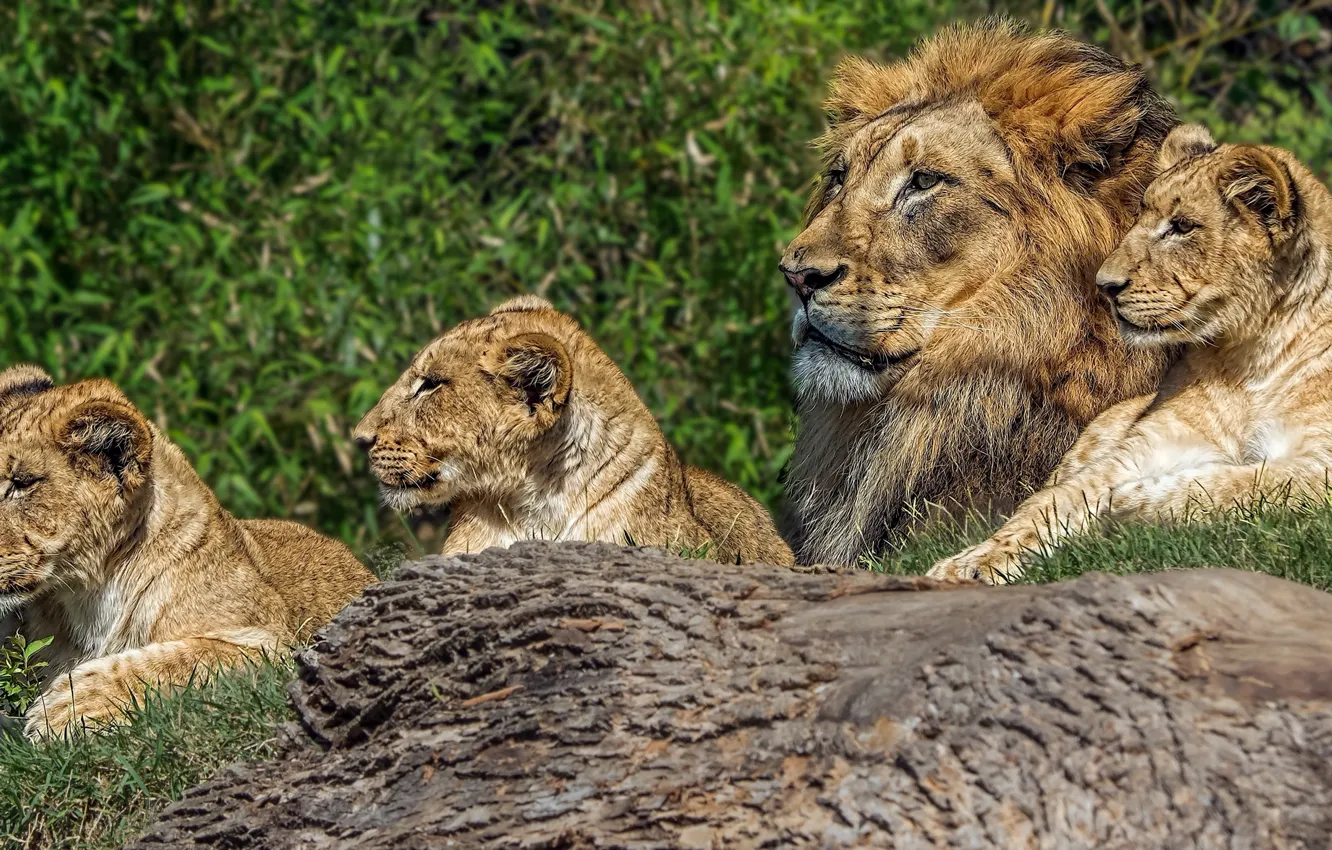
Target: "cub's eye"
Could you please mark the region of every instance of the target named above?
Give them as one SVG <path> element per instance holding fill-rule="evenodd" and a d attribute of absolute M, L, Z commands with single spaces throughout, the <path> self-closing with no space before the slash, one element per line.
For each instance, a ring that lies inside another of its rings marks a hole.
<path fill-rule="evenodd" d="M 1175 218 L 1171 220 L 1167 234 L 1187 235 L 1200 227 L 1199 223 L 1183 218 Z"/>
<path fill-rule="evenodd" d="M 912 176 L 909 184 L 912 189 L 918 191 L 924 191 L 934 187 L 940 181 L 940 175 L 934 172 L 928 171 L 916 171 Z"/>
<path fill-rule="evenodd" d="M 412 396 L 416 397 L 424 395 L 438 388 L 449 384 L 449 379 L 444 377 L 429 375 L 425 375 L 417 378 L 412 387 Z"/>

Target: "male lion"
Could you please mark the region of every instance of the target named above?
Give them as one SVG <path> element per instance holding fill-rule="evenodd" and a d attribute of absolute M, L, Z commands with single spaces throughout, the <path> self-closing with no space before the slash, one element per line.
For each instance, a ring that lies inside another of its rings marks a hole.
<path fill-rule="evenodd" d="M 945 30 L 908 58 L 887 67 L 851 58 L 838 68 L 829 87 L 830 128 L 820 141 L 828 164 L 807 208 L 807 224 L 785 253 L 780 267 L 799 300 L 793 326 L 798 435 L 787 477 L 788 537 L 801 561 L 848 563 L 891 546 L 926 504 L 956 510 L 1006 510 L 1043 481 L 1083 426 L 1110 404 L 1152 390 L 1168 358 L 1162 351 L 1127 350 L 1094 286 L 1094 272 L 1135 218 L 1143 190 L 1155 173 L 1155 152 L 1176 120 L 1170 108 L 1153 92 L 1140 71 L 1064 35 L 1028 35 L 1008 23 Z"/>
<path fill-rule="evenodd" d="M 212 669 L 237 665 L 309 637 L 375 578 L 345 546 L 292 522 L 236 519 L 221 507 L 180 450 L 149 422 L 113 383 L 97 379 L 59 387 L 39 367 L 16 366 L 0 373 L 0 638 L 16 628 L 30 638 L 55 637 L 47 652 L 46 690 L 28 712 L 26 734 L 39 737 L 112 721 L 152 687 L 168 688 L 206 677 Z"/>
<path fill-rule="evenodd" d="M 703 470 L 683 464 L 625 375 L 577 323 L 537 296 L 521 296 L 498 306 L 487 317 L 463 322 L 426 346 L 357 426 L 353 437 L 366 451 L 387 503 L 402 510 L 424 505 L 449 505 L 452 524 L 443 553 L 473 552 L 526 539 L 589 540 L 704 550 L 717 561 L 791 565 L 794 558 L 765 509 L 744 491 Z"/>
<path fill-rule="evenodd" d="M 1163 174 L 1148 188 L 1142 217 L 1101 269 L 1097 282 L 1112 300 L 1125 337 L 1135 346 L 1186 345 L 1183 355 L 1164 377 L 1159 392 L 1121 403 L 1098 416 L 1062 461 L 1050 486 L 1028 499 L 992 538 L 936 565 L 930 575 L 942 579 L 978 578 L 995 584 L 1022 574 L 1022 561 L 1032 552 L 1049 550 L 1102 519 L 1150 521 L 1187 519 L 1266 497 L 1320 503 L 1326 499 L 1332 475 L 1332 194 L 1288 152 L 1265 146 L 1216 145 L 1201 127 L 1180 127 L 1167 138 L 1162 154 Z"/>

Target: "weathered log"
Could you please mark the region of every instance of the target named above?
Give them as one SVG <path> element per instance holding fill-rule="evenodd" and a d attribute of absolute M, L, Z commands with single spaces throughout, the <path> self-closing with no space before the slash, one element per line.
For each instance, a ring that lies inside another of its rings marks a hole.
<path fill-rule="evenodd" d="M 532 545 L 460 559 L 431 559 L 405 567 L 397 580 L 373 587 L 324 632 L 322 644 L 302 658 L 291 695 L 310 743 L 271 763 L 233 766 L 168 809 L 137 846 L 308 848 L 893 846 L 897 847 L 1322 847 L 1332 834 L 1332 596 L 1276 578 L 1219 569 L 1127 577 L 1091 575 L 1058 585 L 941 589 L 923 580 L 846 573 L 820 574 L 684 561 L 661 552 L 603 545 Z"/>

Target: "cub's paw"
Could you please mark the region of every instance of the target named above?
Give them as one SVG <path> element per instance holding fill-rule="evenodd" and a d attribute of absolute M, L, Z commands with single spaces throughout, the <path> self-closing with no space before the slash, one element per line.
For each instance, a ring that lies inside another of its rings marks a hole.
<path fill-rule="evenodd" d="M 76 669 L 72 674 L 53 683 L 29 709 L 25 718 L 25 734 L 30 740 L 37 741 L 65 737 L 80 731 L 91 731 L 108 726 L 122 718 L 131 701 L 130 695 L 120 683 L 101 671 L 81 674 Z"/>
<path fill-rule="evenodd" d="M 939 580 L 953 582 L 974 580 L 993 585 L 1005 584 L 1020 577 L 1023 573 L 1021 557 L 987 541 L 972 547 L 954 556 L 940 560 L 929 571 L 926 576 Z"/>

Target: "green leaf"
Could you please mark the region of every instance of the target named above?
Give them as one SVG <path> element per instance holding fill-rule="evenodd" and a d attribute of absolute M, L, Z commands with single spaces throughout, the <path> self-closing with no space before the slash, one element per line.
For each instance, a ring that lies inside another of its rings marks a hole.
<path fill-rule="evenodd" d="M 51 644 L 55 637 L 48 637 L 32 641 L 24 647 L 23 656 L 25 661 L 31 659 L 33 655 Z"/>
<path fill-rule="evenodd" d="M 127 206 L 141 206 L 159 202 L 169 197 L 171 193 L 170 187 L 161 183 L 153 183 L 142 186 L 136 190 L 127 202 Z"/>

